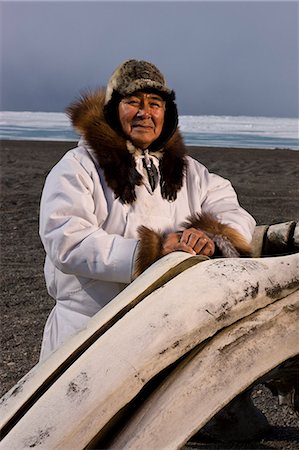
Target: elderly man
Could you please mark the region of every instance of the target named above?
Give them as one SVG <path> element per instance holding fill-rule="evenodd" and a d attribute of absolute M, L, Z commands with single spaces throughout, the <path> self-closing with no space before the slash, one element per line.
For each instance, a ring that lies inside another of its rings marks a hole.
<path fill-rule="evenodd" d="M 84 326 L 88 319 L 115 297 L 122 289 L 151 264 L 164 255 L 177 250 L 211 257 L 219 255 L 228 257 L 249 254 L 251 238 L 256 222 L 238 203 L 236 194 L 229 181 L 209 172 L 203 165 L 186 155 L 186 150 L 178 129 L 178 116 L 174 92 L 169 89 L 161 72 L 153 65 L 145 61 L 129 60 L 120 65 L 109 80 L 106 90 L 87 94 L 70 106 L 67 110 L 74 126 L 82 136 L 77 147 L 66 153 L 47 177 L 41 200 L 40 235 L 46 252 L 45 273 L 48 292 L 57 301 L 45 327 L 41 355 L 42 359 L 59 346 L 71 335 Z"/>

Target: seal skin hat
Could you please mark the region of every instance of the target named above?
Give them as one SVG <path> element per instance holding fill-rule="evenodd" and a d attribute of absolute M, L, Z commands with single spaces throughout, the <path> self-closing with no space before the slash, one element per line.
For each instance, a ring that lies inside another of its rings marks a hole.
<path fill-rule="evenodd" d="M 156 66 L 149 62 L 141 60 L 136 60 L 132 59 L 124 62 L 115 69 L 107 85 L 105 98 L 104 115 L 110 127 L 122 135 L 124 134 L 119 120 L 118 110 L 118 106 L 121 99 L 138 91 L 156 92 L 165 100 L 166 105 L 163 129 L 159 137 L 149 146 L 149 150 L 153 151 L 161 149 L 168 141 L 177 129 L 178 121 L 178 114 L 175 99 L 175 93 L 167 85 L 165 78 Z"/>

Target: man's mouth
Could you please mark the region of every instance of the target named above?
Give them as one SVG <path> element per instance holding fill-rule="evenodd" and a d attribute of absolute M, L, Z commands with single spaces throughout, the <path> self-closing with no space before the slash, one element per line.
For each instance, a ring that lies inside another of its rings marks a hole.
<path fill-rule="evenodd" d="M 133 125 L 132 123 L 132 128 L 136 128 L 149 129 L 153 129 L 153 125 L 151 124 L 138 123 L 134 123 Z"/>

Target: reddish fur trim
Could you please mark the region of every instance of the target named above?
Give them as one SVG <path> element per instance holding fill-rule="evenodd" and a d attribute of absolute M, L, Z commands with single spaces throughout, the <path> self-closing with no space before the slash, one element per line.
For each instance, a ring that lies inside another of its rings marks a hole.
<path fill-rule="evenodd" d="M 144 226 L 140 226 L 138 229 L 138 233 L 140 241 L 138 245 L 138 252 L 135 263 L 134 277 L 138 276 L 151 265 L 156 261 L 162 257 L 163 235 L 155 231 Z"/>
<path fill-rule="evenodd" d="M 228 239 L 235 248 L 241 255 L 246 256 L 250 256 L 252 252 L 251 246 L 243 236 L 236 230 L 227 225 L 220 222 L 210 213 L 205 213 L 201 214 L 194 214 L 187 218 L 187 221 L 181 225 L 185 228 L 195 228 L 200 229 L 204 232 L 208 233 L 212 235 L 222 236 Z"/>

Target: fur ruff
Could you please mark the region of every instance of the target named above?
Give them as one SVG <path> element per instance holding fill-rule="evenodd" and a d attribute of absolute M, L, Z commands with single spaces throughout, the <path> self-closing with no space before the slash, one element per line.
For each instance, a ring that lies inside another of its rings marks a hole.
<path fill-rule="evenodd" d="M 247 256 L 251 256 L 251 247 L 244 237 L 240 233 L 229 226 L 219 222 L 212 214 L 206 213 L 202 214 L 194 214 L 187 218 L 186 222 L 182 224 L 183 229 L 195 228 L 199 229 L 205 233 L 214 241 L 216 248 L 215 256 L 230 258 L 234 257 Z M 162 251 L 163 247 L 164 235 L 142 225 L 138 230 L 139 240 L 140 238 L 135 265 L 134 276 L 137 277 L 152 264 L 163 256 Z"/>
<path fill-rule="evenodd" d="M 105 178 L 109 187 L 113 190 L 115 196 L 125 203 L 132 204 L 136 199 L 135 187 L 142 184 L 142 177 L 136 169 L 134 156 L 128 151 L 126 138 L 116 133 L 108 124 L 105 119 L 103 110 L 105 98 L 105 91 L 101 89 L 85 94 L 79 99 L 73 102 L 66 110 L 75 128 L 84 138 L 88 144 L 94 151 L 98 162 L 104 172 Z M 186 164 L 185 158 L 186 152 L 185 146 L 178 130 L 177 130 L 162 150 L 164 155 L 160 160 L 160 170 L 161 176 L 160 185 L 162 197 L 169 201 L 173 201 L 177 198 L 177 193 L 182 187 Z"/>

